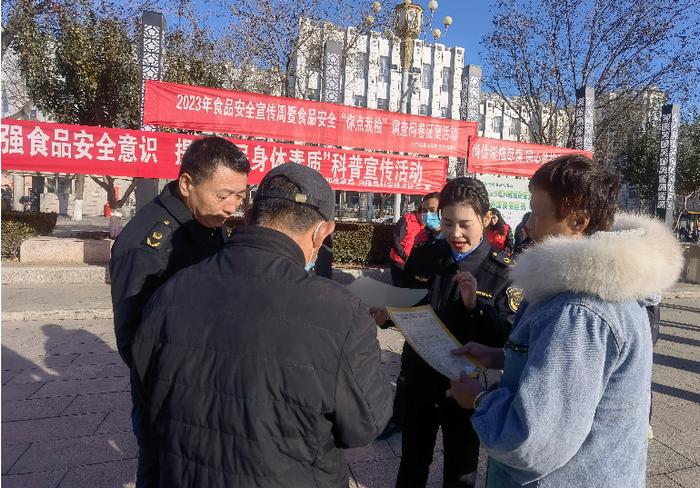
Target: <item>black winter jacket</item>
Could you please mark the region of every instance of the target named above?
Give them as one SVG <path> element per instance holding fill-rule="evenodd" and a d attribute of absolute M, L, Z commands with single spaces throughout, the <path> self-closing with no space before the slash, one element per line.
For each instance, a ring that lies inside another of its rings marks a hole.
<path fill-rule="evenodd" d="M 296 243 L 280 232 L 260 227 L 238 227 L 220 254 L 177 274 L 158 290 L 148 305 L 131 350 L 145 405 L 146 427 L 158 448 L 159 487 L 347 487 L 348 472 L 341 448 L 367 445 L 382 431 L 391 414 L 391 391 L 381 366 L 375 325 L 367 307 L 341 285 L 305 272 L 303 253 Z"/>

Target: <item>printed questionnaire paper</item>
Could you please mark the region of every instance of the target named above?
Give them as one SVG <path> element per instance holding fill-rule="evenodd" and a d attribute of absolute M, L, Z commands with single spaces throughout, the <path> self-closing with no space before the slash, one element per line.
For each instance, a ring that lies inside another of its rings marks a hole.
<path fill-rule="evenodd" d="M 448 378 L 452 379 L 459 378 L 462 371 L 473 375 L 479 370 L 464 357 L 452 355 L 451 351 L 461 345 L 440 320 L 428 304 L 420 307 L 408 308 L 387 308 L 389 315 L 412 347 L 432 368 Z"/>
<path fill-rule="evenodd" d="M 367 277 L 362 277 L 357 279 L 346 288 L 372 308 L 401 307 L 412 307 L 421 301 L 427 294 L 427 290 L 423 289 L 412 289 L 395 287 Z"/>

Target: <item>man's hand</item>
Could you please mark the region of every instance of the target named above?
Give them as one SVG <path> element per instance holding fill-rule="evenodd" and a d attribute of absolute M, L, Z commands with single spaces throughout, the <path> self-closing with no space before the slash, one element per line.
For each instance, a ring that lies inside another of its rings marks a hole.
<path fill-rule="evenodd" d="M 452 354 L 465 356 L 474 364 L 482 368 L 500 370 L 504 368 L 504 353 L 502 348 L 496 348 L 490 347 L 474 342 L 468 342 L 468 343 L 452 351 Z"/>
<path fill-rule="evenodd" d="M 380 328 L 384 326 L 387 321 L 389 317 L 388 313 L 385 308 L 381 308 L 371 307 L 370 312 L 376 324 Z"/>
<path fill-rule="evenodd" d="M 483 389 L 478 380 L 471 378 L 467 373 L 462 372 L 459 380 L 451 379 L 451 392 L 452 396 L 460 406 L 466 409 L 474 409 L 474 399 Z"/>
<path fill-rule="evenodd" d="M 468 272 L 458 271 L 454 279 L 457 283 L 464 304 L 467 309 L 471 311 L 476 307 L 476 302 L 477 280 L 471 273 Z"/>

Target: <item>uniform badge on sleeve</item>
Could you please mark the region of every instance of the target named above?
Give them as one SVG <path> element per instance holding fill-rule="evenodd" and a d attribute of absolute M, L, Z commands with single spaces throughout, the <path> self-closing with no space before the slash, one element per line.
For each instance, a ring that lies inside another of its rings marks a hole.
<path fill-rule="evenodd" d="M 514 312 L 517 312 L 518 309 L 523 300 L 523 289 L 511 287 L 506 290 L 508 301 L 509 308 Z"/>
<path fill-rule="evenodd" d="M 151 235 L 147 237 L 146 242 L 147 245 L 153 248 L 158 248 L 161 244 L 161 243 L 163 236 L 161 232 L 156 231 L 151 234 Z"/>
<path fill-rule="evenodd" d="M 170 220 L 167 219 L 161 222 L 157 222 L 153 225 L 144 239 L 142 243 L 153 249 L 159 249 L 164 241 L 166 241 L 172 230 L 170 226 Z"/>

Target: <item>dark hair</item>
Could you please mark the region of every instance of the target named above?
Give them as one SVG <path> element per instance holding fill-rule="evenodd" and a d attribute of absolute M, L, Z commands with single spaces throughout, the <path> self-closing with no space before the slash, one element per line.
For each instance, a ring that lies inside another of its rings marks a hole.
<path fill-rule="evenodd" d="M 505 223 L 503 218 L 499 210 L 495 208 L 490 208 L 492 215 L 498 216 L 498 222 L 494 225 L 489 221 L 488 228 L 495 229 L 498 234 L 505 234 Z"/>
<path fill-rule="evenodd" d="M 277 198 L 254 198 L 250 219 L 251 224 L 289 230 L 294 233 L 300 234 L 306 232 L 320 220 L 326 220 L 318 211 L 306 205 L 289 200 Z M 276 175 L 265 182 L 265 190 L 289 193 L 296 193 L 302 190 L 288 178 L 282 175 Z"/>
<path fill-rule="evenodd" d="M 428 200 L 431 199 L 436 198 L 434 199 L 439 199 L 440 195 L 440 193 L 438 192 L 432 192 L 427 194 L 422 197 L 421 202 L 423 203 Z"/>
<path fill-rule="evenodd" d="M 439 196 L 439 205 L 441 209 L 449 206 L 458 205 L 465 205 L 470 206 L 479 217 L 483 218 L 487 213 L 489 209 L 489 197 L 486 188 L 482 182 L 473 178 L 461 177 L 449 181 L 442 189 Z"/>
<path fill-rule="evenodd" d="M 612 227 L 615 213 L 617 209 L 617 205 L 620 182 L 619 174 L 601 165 L 582 155 L 575 154 L 559 157 L 541 166 L 534 174 L 529 184 L 530 189 L 539 189 L 547 192 L 554 203 L 556 210 L 556 218 L 561 221 L 572 212 L 583 211 L 588 214 L 590 221 L 584 233 L 589 235 L 599 231 L 609 231 Z"/>
<path fill-rule="evenodd" d="M 225 139 L 215 136 L 208 136 L 194 141 L 189 145 L 182 158 L 179 174 L 187 173 L 191 177 L 194 184 L 200 184 L 211 176 L 220 164 L 234 171 L 245 174 L 250 173 L 250 164 L 248 159 L 236 145 Z"/>

